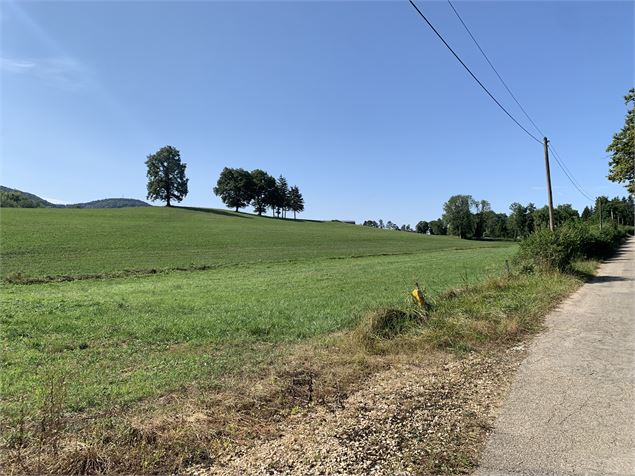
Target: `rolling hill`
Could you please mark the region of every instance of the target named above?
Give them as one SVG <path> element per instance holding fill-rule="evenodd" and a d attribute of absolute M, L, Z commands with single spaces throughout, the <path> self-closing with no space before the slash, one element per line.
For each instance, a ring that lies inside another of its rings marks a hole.
<path fill-rule="evenodd" d="M 147 207 L 151 205 L 141 200 L 125 198 L 109 198 L 73 204 L 54 204 L 34 194 L 3 186 L 0 186 L 0 192 L 7 194 L 17 194 L 25 199 L 24 203 L 19 202 L 14 205 L 8 205 L 5 201 L 5 196 L 0 202 L 0 206 L 4 207 L 19 208 L 116 208 L 139 207 Z"/>

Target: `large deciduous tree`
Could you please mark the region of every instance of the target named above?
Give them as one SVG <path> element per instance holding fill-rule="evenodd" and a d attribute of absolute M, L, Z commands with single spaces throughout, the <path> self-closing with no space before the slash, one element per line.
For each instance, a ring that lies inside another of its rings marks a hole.
<path fill-rule="evenodd" d="M 559 226 L 569 221 L 575 220 L 580 218 L 580 214 L 577 210 L 573 208 L 571 204 L 561 204 L 556 207 L 554 211 L 556 216 L 556 221 Z"/>
<path fill-rule="evenodd" d="M 485 227 L 484 236 L 491 238 L 505 238 L 508 236 L 507 221 L 507 215 L 503 213 L 497 213 L 490 211 L 485 213 Z"/>
<path fill-rule="evenodd" d="M 237 211 L 246 206 L 253 200 L 255 185 L 252 175 L 247 171 L 241 168 L 231 168 L 225 167 L 222 171 L 217 182 L 217 185 L 213 188 L 213 192 L 222 199 L 226 206 L 233 208 Z"/>
<path fill-rule="evenodd" d="M 472 203 L 476 210 L 474 217 L 474 238 L 480 238 L 484 237 L 488 214 L 492 213 L 491 204 L 486 200 L 480 200 L 478 201 L 473 201 Z"/>
<path fill-rule="evenodd" d="M 429 230 L 430 227 L 428 222 L 422 220 L 417 223 L 415 229 L 417 233 L 427 234 Z"/>
<path fill-rule="evenodd" d="M 151 200 L 157 200 L 166 201 L 166 206 L 170 207 L 172 201 L 181 202 L 188 192 L 188 180 L 185 175 L 186 164 L 181 162 L 180 153 L 176 148 L 169 146 L 165 146 L 155 153 L 148 156 L 146 161 L 148 182 L 147 185 L 147 198 Z"/>
<path fill-rule="evenodd" d="M 447 224 L 441 219 L 436 219 L 438 220 L 433 220 L 429 222 L 429 228 L 430 234 L 435 235 L 446 235 L 447 233 Z"/>
<path fill-rule="evenodd" d="M 510 205 L 511 213 L 508 218 L 508 227 L 514 238 L 522 238 L 527 236 L 536 230 L 536 225 L 535 220 L 537 216 L 542 216 L 537 210 L 534 204 L 530 202 L 527 206 L 515 202 Z"/>
<path fill-rule="evenodd" d="M 254 192 L 252 200 L 252 205 L 254 206 L 254 210 L 258 215 L 262 215 L 274 200 L 276 185 L 276 179 L 260 169 L 256 169 L 250 172 L 254 183 Z"/>
<path fill-rule="evenodd" d="M 472 237 L 474 232 L 475 223 L 471 209 L 475 202 L 471 195 L 456 195 L 451 197 L 443 206 L 443 221 L 448 224 L 448 230 L 450 234 L 464 238 Z"/>
<path fill-rule="evenodd" d="M 610 166 L 608 178 L 612 181 L 622 183 L 626 183 L 626 187 L 631 195 L 635 195 L 635 107 L 631 107 L 627 112 L 624 127 L 614 135 L 612 143 L 608 146 L 607 151 L 611 153 Z M 630 102 L 635 104 L 635 88 L 631 88 L 628 93 L 624 98 L 627 108 Z"/>

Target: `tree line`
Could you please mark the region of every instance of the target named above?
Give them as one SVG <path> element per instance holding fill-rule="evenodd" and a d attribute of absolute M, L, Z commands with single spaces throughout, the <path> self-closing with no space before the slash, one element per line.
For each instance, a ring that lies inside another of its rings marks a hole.
<path fill-rule="evenodd" d="M 420 220 L 415 227 L 414 232 L 435 235 L 452 235 L 468 239 L 520 239 L 542 229 L 548 229 L 549 224 L 548 206 L 538 208 L 532 203 L 525 205 L 515 202 L 509 206 L 510 214 L 494 212 L 488 200 L 476 200 L 470 195 L 454 195 L 444 204 L 442 217 L 431 221 Z M 554 209 L 555 226 L 559 226 L 569 221 L 578 220 L 594 223 L 613 223 L 619 225 L 634 225 L 635 206 L 633 196 L 609 198 L 605 196 L 599 196 L 592 207 L 585 207 L 581 214 L 569 204 L 562 204 Z M 390 221 L 385 225 L 382 221 L 367 220 L 363 224 L 370 227 L 410 231 L 410 225 L 395 226 Z"/>
<path fill-rule="evenodd" d="M 304 198 L 296 185 L 289 187 L 288 182 L 282 175 L 277 179 L 260 169 L 255 169 L 250 172 L 240 168 L 232 168 L 224 167 L 213 190 L 214 194 L 220 197 L 225 205 L 238 211 L 251 204 L 258 215 L 262 215 L 269 207 L 272 211 L 272 215 L 285 218 L 288 211 L 293 211 L 295 220 L 297 213 L 304 211 Z M 148 156 L 146 161 L 147 171 L 147 198 L 151 200 L 158 200 L 166 202 L 166 206 L 171 206 L 172 202 L 180 202 L 187 196 L 189 179 L 185 176 L 186 164 L 182 162 L 179 150 L 171 146 L 165 146 L 155 153 Z"/>

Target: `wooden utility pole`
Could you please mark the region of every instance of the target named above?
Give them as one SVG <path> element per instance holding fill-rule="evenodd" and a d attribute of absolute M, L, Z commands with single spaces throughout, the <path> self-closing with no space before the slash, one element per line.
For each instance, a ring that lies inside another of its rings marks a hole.
<path fill-rule="evenodd" d="M 544 154 L 545 160 L 546 174 L 548 197 L 549 219 L 549 226 L 551 231 L 555 230 L 554 229 L 554 215 L 551 183 L 550 170 L 548 148 L 548 141 L 547 137 L 544 137 Z"/>

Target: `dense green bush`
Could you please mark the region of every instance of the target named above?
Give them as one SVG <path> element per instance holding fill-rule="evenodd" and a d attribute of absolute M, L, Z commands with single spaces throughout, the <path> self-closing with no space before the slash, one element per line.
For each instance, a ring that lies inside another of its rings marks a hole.
<path fill-rule="evenodd" d="M 622 243 L 629 231 L 626 227 L 606 226 L 601 230 L 597 227 L 581 222 L 570 222 L 552 232 L 544 229 L 532 234 L 522 241 L 515 260 L 522 270 L 527 271 L 540 270 L 545 271 L 556 270 L 563 271 L 567 270 L 575 259 L 584 258 L 590 258 L 604 259 L 610 256 Z"/>
<path fill-rule="evenodd" d="M 564 270 L 568 267 L 575 256 L 572 253 L 572 247 L 564 239 L 563 234 L 559 232 L 552 232 L 549 230 L 542 229 L 530 235 L 521 242 L 515 261 L 523 271 L 532 271 L 536 269 L 543 270 Z"/>

